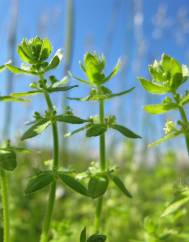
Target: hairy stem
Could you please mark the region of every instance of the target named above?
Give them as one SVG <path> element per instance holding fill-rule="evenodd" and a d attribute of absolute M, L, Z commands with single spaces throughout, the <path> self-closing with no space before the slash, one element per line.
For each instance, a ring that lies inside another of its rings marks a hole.
<path fill-rule="evenodd" d="M 185 111 L 183 107 L 179 107 L 179 111 L 182 119 L 182 122 L 187 125 L 188 121 Z M 186 134 L 185 132 L 185 141 L 188 153 L 189 156 L 189 134 Z"/>
<path fill-rule="evenodd" d="M 5 171 L 1 169 L 0 171 L 1 181 L 1 189 L 2 197 L 3 215 L 3 228 L 4 232 L 3 234 L 4 242 L 9 242 L 10 240 L 10 226 L 9 209 L 9 205 L 8 188 L 8 184 L 6 171 Z"/>
<path fill-rule="evenodd" d="M 103 135 L 100 135 L 99 141 L 100 159 L 100 167 L 103 172 L 106 168 L 106 155 L 105 138 L 105 134 L 101 134 Z M 96 232 L 98 233 L 100 232 L 101 220 L 101 216 L 103 204 L 103 197 L 100 197 L 97 202 L 96 211 Z M 100 100 L 99 103 L 99 114 L 100 124 L 103 124 L 104 122 L 104 100 Z"/>
<path fill-rule="evenodd" d="M 40 242 L 47 242 L 48 240 L 48 236 L 51 222 L 54 205 L 55 201 L 56 186 L 56 182 L 55 179 L 51 185 L 48 203 L 47 209 L 45 217 L 43 226 L 43 230 L 41 236 Z M 51 126 L 52 124 L 53 143 L 53 172 L 56 173 L 58 169 L 59 157 L 59 147 L 58 132 L 57 125 L 56 121 L 52 121 Z M 53 106 L 49 95 L 48 93 L 45 93 L 45 97 L 49 111 L 50 112 L 54 112 Z"/>

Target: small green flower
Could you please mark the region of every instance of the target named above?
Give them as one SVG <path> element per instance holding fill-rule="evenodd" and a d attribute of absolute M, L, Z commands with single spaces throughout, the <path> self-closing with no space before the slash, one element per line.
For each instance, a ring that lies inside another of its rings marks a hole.
<path fill-rule="evenodd" d="M 83 63 L 80 63 L 80 65 L 86 76 L 88 80 L 87 79 L 88 84 L 89 84 L 93 86 L 100 86 L 104 83 L 111 79 L 116 75 L 120 68 L 120 61 L 119 61 L 111 73 L 107 76 L 104 74 L 104 70 L 106 65 L 106 61 L 104 56 L 102 55 L 98 55 L 95 51 L 94 53 L 88 52 L 87 52 L 84 57 Z"/>
<path fill-rule="evenodd" d="M 18 53 L 23 62 L 25 62 L 31 64 L 41 63 L 45 61 L 50 55 L 52 51 L 52 47 L 50 42 L 47 38 L 43 39 L 42 39 L 38 37 L 34 37 L 36 38 L 28 39 L 30 40 L 25 39 L 22 41 L 20 45 L 18 45 Z"/>
<path fill-rule="evenodd" d="M 185 65 L 180 65 L 180 63 L 175 59 L 165 54 L 163 54 L 160 61 L 155 60 L 153 64 L 151 65 L 149 65 L 149 71 L 152 77 L 153 81 L 153 82 L 158 83 L 158 84 L 168 88 L 172 91 L 175 90 L 187 80 L 189 76 L 189 71 L 187 66 Z"/>
<path fill-rule="evenodd" d="M 84 65 L 82 66 L 85 73 L 88 78 L 88 79 L 91 83 L 92 84 L 97 85 L 103 81 L 105 77 L 104 73 L 103 75 L 103 71 L 104 69 L 106 64 L 105 59 L 103 55 L 98 55 L 95 53 L 93 53 L 87 52 L 85 56 L 84 57 Z"/>
<path fill-rule="evenodd" d="M 170 120 L 167 120 L 165 124 L 165 127 L 163 129 L 165 133 L 165 135 L 169 134 L 176 130 L 176 126 L 174 122 Z"/>

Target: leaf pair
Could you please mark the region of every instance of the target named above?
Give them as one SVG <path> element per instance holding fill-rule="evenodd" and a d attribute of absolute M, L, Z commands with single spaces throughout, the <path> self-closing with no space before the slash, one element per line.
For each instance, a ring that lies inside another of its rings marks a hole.
<path fill-rule="evenodd" d="M 98 136 L 102 134 L 107 131 L 107 125 L 103 124 L 94 124 L 88 129 L 87 130 L 86 135 L 87 137 Z M 129 129 L 121 125 L 117 124 L 113 124 L 109 127 L 111 128 L 118 131 L 119 132 L 123 135 L 128 138 L 141 138 L 141 137 Z"/>
<path fill-rule="evenodd" d="M 82 101 L 95 101 L 111 99 L 115 97 L 124 95 L 129 93 L 133 91 L 135 88 L 133 87 L 127 90 L 117 93 L 113 93 L 107 88 L 103 86 L 102 85 L 101 90 L 102 90 L 100 94 L 99 94 L 97 90 L 91 90 L 90 94 L 87 97 L 81 98 L 68 97 L 69 100 Z"/>
<path fill-rule="evenodd" d="M 21 140 L 25 140 L 31 138 L 32 138 L 40 134 L 51 124 L 51 120 L 50 120 L 46 118 L 41 118 L 43 119 L 38 120 L 22 135 Z M 69 123 L 74 124 L 81 124 L 89 121 L 87 120 L 85 120 L 73 115 L 58 115 L 54 117 L 54 120 L 61 122 Z"/>
<path fill-rule="evenodd" d="M 78 193 L 82 195 L 91 197 L 91 198 L 95 199 L 103 195 L 107 190 L 109 182 L 109 178 L 106 174 L 97 174 L 89 179 L 88 185 L 88 189 L 77 179 L 73 176 L 64 172 L 60 171 L 57 173 L 57 177 L 67 186 Z M 29 182 L 25 191 L 26 195 L 37 191 L 43 188 L 52 183 L 55 178 L 52 171 L 44 171 L 42 172 L 41 172 L 37 175 L 31 178 Z M 115 184 L 127 197 L 132 198 L 132 196 L 125 186 L 124 184 L 118 176 L 110 174 L 110 178 Z"/>
<path fill-rule="evenodd" d="M 39 89 L 25 92 L 13 93 L 9 96 L 6 96 L 2 97 L 2 100 L 5 101 L 26 101 L 28 100 L 22 99 L 22 97 L 26 97 L 33 96 L 39 94 L 44 94 L 44 92 L 52 93 L 57 92 L 61 92 L 71 90 L 73 88 L 77 87 L 77 85 L 73 85 L 73 86 L 54 87 L 49 87 L 44 90 L 43 89 Z M 1 100 L 1 96 L 0 98 Z"/>
<path fill-rule="evenodd" d="M 106 124 L 97 124 L 93 123 L 95 124 L 89 124 L 73 131 L 66 134 L 65 133 L 65 137 L 68 137 L 80 132 L 84 130 L 86 130 L 86 137 L 94 137 L 99 136 L 105 133 L 108 129 L 108 125 Z M 111 128 L 118 131 L 119 132 L 123 135 L 128 138 L 141 138 L 141 137 L 129 129 L 121 125 L 117 124 L 113 124 L 109 127 Z"/>
<path fill-rule="evenodd" d="M 26 194 L 30 194 L 35 192 L 45 187 L 55 181 L 56 177 L 60 179 L 63 183 L 73 190 L 81 194 L 82 195 L 88 196 L 87 189 L 83 186 L 81 182 L 80 182 L 72 176 L 64 172 L 60 171 L 58 172 L 56 176 L 54 175 L 52 171 L 42 171 L 37 175 L 31 178 L 26 188 L 25 192 Z"/>

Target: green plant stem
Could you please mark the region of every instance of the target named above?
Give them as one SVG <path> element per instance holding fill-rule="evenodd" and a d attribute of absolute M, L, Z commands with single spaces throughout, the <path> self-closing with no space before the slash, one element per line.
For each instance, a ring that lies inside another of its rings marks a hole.
<path fill-rule="evenodd" d="M 43 230 L 41 236 L 40 242 L 47 242 L 48 240 L 49 231 L 51 222 L 54 205 L 55 201 L 56 189 L 56 181 L 55 179 L 51 185 L 48 203 L 47 209 L 44 221 Z M 59 147 L 58 132 L 57 125 L 56 121 L 52 121 L 51 126 L 52 124 L 53 143 L 54 157 L 53 158 L 53 171 L 55 175 L 58 169 L 59 157 Z M 45 98 L 48 106 L 49 112 L 54 112 L 53 106 L 49 95 L 48 93 L 45 93 Z"/>
<path fill-rule="evenodd" d="M 99 141 L 100 159 L 100 165 L 101 171 L 105 171 L 106 167 L 106 155 L 105 138 L 105 134 L 101 134 L 103 135 L 100 135 Z M 103 204 L 103 197 L 100 197 L 97 202 L 96 211 L 96 232 L 98 233 L 100 232 L 101 220 L 101 216 Z M 103 124 L 104 122 L 104 100 L 100 100 L 99 103 L 99 115 L 100 123 Z"/>
<path fill-rule="evenodd" d="M 179 107 L 180 114 L 182 119 L 182 122 L 187 125 L 188 124 L 188 120 L 184 109 L 181 105 L 181 107 Z M 188 153 L 189 156 L 189 134 L 186 134 L 185 132 L 185 141 Z"/>
<path fill-rule="evenodd" d="M 9 209 L 9 205 L 8 188 L 8 181 L 6 171 L 5 171 L 1 169 L 0 171 L 1 181 L 1 189 L 2 197 L 3 215 L 3 228 L 4 232 L 3 239 L 4 237 L 4 242 L 9 242 L 10 238 L 10 226 Z"/>

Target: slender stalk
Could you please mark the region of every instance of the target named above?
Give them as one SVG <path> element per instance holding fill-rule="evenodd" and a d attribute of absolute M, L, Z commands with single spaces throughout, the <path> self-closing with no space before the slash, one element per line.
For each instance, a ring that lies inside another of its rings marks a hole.
<path fill-rule="evenodd" d="M 63 71 L 64 75 L 68 75 L 68 71 L 71 69 L 73 56 L 74 46 L 74 25 L 75 13 L 74 4 L 75 4 L 74 0 L 67 0 L 66 3 L 66 22 L 65 29 L 66 33 L 65 34 L 64 49 L 65 55 Z M 65 93 L 63 93 L 62 102 L 62 107 L 64 108 L 67 106 L 69 106 L 69 102 L 68 101 L 67 96 L 69 96 L 69 92 Z M 69 146 L 68 139 L 62 139 L 62 143 L 64 148 L 63 153 L 67 151 Z M 62 137 L 64 137 L 64 134 L 67 133 L 67 125 L 66 123 L 62 123 L 62 133 L 63 133 Z M 63 162 L 63 164 L 66 158 L 67 162 L 69 158 L 67 153 L 65 157 L 64 154 L 62 154 L 61 159 Z"/>
<path fill-rule="evenodd" d="M 103 135 L 100 135 L 99 141 L 100 159 L 100 167 L 103 172 L 106 168 L 106 155 L 105 138 L 105 134 L 101 134 Z M 103 204 L 103 197 L 102 197 L 98 199 L 96 209 L 96 232 L 98 233 L 100 232 L 101 216 Z M 100 100 L 99 103 L 99 115 L 100 123 L 103 124 L 104 122 L 104 100 Z"/>
<path fill-rule="evenodd" d="M 48 240 L 48 236 L 51 222 L 54 205 L 55 201 L 56 189 L 56 182 L 55 179 L 51 185 L 48 203 L 46 214 L 45 216 L 43 228 L 40 240 L 40 242 L 47 242 Z M 57 173 L 59 162 L 59 147 L 58 132 L 57 125 L 56 121 L 52 121 L 51 126 L 52 124 L 53 143 L 53 148 L 54 152 L 53 156 L 53 167 L 52 169 L 55 174 Z M 49 112 L 53 112 L 54 111 L 52 103 L 50 97 L 48 93 L 45 93 L 45 97 L 49 111 Z"/>
<path fill-rule="evenodd" d="M 185 111 L 183 107 L 179 107 L 179 110 L 183 123 L 187 125 L 188 121 Z M 185 132 L 185 141 L 188 153 L 189 156 L 189 134 L 186 134 Z"/>
<path fill-rule="evenodd" d="M 3 223 L 4 235 L 3 233 L 4 242 L 9 242 L 10 240 L 10 226 L 9 209 L 9 203 L 8 188 L 8 184 L 6 171 L 5 171 L 1 169 L 0 171 L 1 181 L 1 190 L 2 196 L 3 214 Z"/>

